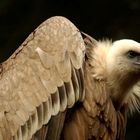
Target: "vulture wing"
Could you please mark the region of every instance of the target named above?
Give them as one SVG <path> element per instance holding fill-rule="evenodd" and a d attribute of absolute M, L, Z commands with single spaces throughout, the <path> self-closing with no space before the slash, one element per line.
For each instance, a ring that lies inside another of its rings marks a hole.
<path fill-rule="evenodd" d="M 26 140 L 30 139 L 36 131 L 40 129 L 43 125 L 48 123 L 51 117 L 56 115 L 60 112 L 64 112 L 67 108 L 71 108 L 77 101 L 82 101 L 84 98 L 84 89 L 83 72 L 82 68 L 84 56 L 85 47 L 84 42 L 79 31 L 70 21 L 63 17 L 52 17 L 43 23 L 32 33 L 29 36 L 25 41 L 15 52 L 7 61 L 3 62 L 1 66 L 0 81 L 0 140 Z M 45 128 L 44 133 L 47 128 Z"/>

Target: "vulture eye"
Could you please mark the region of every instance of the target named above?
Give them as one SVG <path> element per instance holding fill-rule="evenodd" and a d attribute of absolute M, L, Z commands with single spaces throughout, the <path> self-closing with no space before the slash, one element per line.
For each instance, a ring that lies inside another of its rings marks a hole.
<path fill-rule="evenodd" d="M 140 54 L 134 51 L 130 50 L 130 52 L 129 50 L 127 54 L 129 58 L 134 58 L 140 55 Z"/>

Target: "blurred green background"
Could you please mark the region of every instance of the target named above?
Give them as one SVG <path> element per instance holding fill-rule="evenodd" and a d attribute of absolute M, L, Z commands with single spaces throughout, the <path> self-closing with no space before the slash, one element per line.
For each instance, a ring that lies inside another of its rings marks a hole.
<path fill-rule="evenodd" d="M 52 16 L 59 15 L 64 16 L 71 20 L 79 29 L 91 35 L 96 39 L 109 38 L 115 40 L 125 38 L 133 39 L 140 42 L 140 0 L 118 0 L 114 1 L 108 0 L 87 0 L 83 1 L 77 0 L 68 0 L 70 1 L 62 0 L 38 0 L 40 1 L 34 0 L 0 0 L 0 62 L 1 62 L 8 58 L 14 51 L 26 38 L 38 25 L 48 18 Z M 127 127 L 126 140 L 140 140 L 140 114 L 135 114 L 134 118 L 129 118 Z"/>

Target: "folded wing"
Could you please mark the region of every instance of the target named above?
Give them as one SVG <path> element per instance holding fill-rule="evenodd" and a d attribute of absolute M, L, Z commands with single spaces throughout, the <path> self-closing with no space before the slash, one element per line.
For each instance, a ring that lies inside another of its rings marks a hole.
<path fill-rule="evenodd" d="M 43 124 L 47 124 L 52 116 L 54 116 L 61 112 L 65 111 L 67 108 L 71 108 L 77 101 L 82 101 L 84 98 L 84 90 L 83 71 L 82 67 L 84 58 L 84 54 L 85 48 L 83 40 L 79 31 L 70 21 L 63 17 L 52 17 L 43 23 L 32 33 L 29 36 L 25 41 L 15 52 L 7 61 L 3 62 L 1 67 L 0 82 L 0 139 L 3 140 L 7 139 L 20 140 L 25 140 L 30 139 L 35 132 L 43 126 Z"/>

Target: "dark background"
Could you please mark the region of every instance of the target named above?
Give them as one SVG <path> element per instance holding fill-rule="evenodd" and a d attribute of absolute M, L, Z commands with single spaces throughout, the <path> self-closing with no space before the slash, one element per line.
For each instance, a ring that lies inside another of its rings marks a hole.
<path fill-rule="evenodd" d="M 71 20 L 79 29 L 89 34 L 97 39 L 108 38 L 115 40 L 125 38 L 133 39 L 140 42 L 140 1 L 138 0 L 107 0 L 86 0 L 82 1 L 78 0 L 37 0 L 0 0 L 0 62 L 1 62 L 8 58 L 14 51 L 26 38 L 38 25 L 48 18 L 52 16 L 59 15 L 64 16 Z M 136 114 L 133 118 L 129 119 L 128 122 L 126 137 L 126 140 L 140 140 L 140 115 Z"/>

